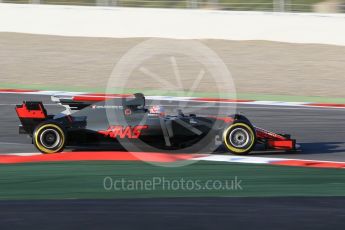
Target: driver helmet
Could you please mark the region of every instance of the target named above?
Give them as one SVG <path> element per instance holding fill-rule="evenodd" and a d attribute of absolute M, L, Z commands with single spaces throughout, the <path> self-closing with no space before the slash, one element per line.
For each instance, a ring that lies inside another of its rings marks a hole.
<path fill-rule="evenodd" d="M 158 105 L 153 105 L 155 106 L 150 107 L 149 112 L 152 114 L 164 115 L 165 113 L 164 108 L 162 106 Z"/>

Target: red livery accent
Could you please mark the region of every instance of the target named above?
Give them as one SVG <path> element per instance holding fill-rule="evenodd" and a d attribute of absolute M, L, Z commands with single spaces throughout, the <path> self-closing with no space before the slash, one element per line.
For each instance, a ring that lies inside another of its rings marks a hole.
<path fill-rule="evenodd" d="M 327 103 L 308 103 L 310 104 L 306 104 L 306 106 L 310 106 L 321 107 L 334 107 L 341 108 L 345 108 L 345 104 L 341 104 Z"/>
<path fill-rule="evenodd" d="M 44 119 L 47 117 L 42 105 L 37 103 L 38 109 L 28 109 L 27 105 L 24 103 L 23 105 L 19 106 L 16 107 L 16 111 L 18 115 L 19 118 L 29 118 Z"/>
<path fill-rule="evenodd" d="M 146 125 L 140 125 L 132 127 L 130 126 L 125 127 L 117 125 L 118 126 L 111 126 L 106 130 L 102 130 L 97 132 L 99 133 L 112 138 L 122 138 L 120 139 L 126 138 L 135 139 L 139 138 L 143 129 L 147 129 L 149 127 Z"/>
<path fill-rule="evenodd" d="M 215 119 L 224 121 L 226 123 L 231 123 L 235 120 L 231 117 L 219 117 L 211 116 L 208 118 L 215 118 Z"/>
<path fill-rule="evenodd" d="M 104 101 L 109 99 L 111 99 L 104 96 L 75 96 L 74 98 L 73 96 L 73 101 L 84 102 L 99 102 Z"/>
<path fill-rule="evenodd" d="M 267 139 L 283 140 L 287 140 L 286 139 L 285 137 L 269 131 L 256 127 L 256 133 L 258 138 Z"/>
<path fill-rule="evenodd" d="M 277 165 L 294 166 L 301 167 L 305 167 L 324 168 L 345 168 L 345 163 L 343 162 L 333 162 L 321 161 L 303 160 L 283 160 L 281 161 L 275 161 L 270 163 L 270 164 Z"/>
<path fill-rule="evenodd" d="M 83 95 L 78 95 L 73 97 L 73 101 L 86 102 L 99 102 L 104 101 L 115 98 L 124 98 L 131 97 L 131 95 L 125 94 L 87 94 Z"/>
<path fill-rule="evenodd" d="M 49 162 L 84 161 L 138 161 L 161 162 L 166 162 L 164 163 L 173 162 L 187 160 L 191 160 L 198 157 L 203 157 L 207 155 L 203 154 L 170 154 L 162 153 L 140 152 L 123 152 L 119 151 L 113 152 L 114 151 L 104 152 L 93 152 L 64 152 L 56 154 L 45 154 L 29 156 L 21 156 L 5 154 L 0 154 L 0 164 L 10 164 L 40 162 Z"/>
<path fill-rule="evenodd" d="M 271 132 L 260 128 L 256 127 L 256 134 L 258 139 L 261 140 L 265 140 L 263 141 L 266 145 L 266 148 L 270 149 L 287 150 L 294 150 L 295 148 L 295 140 L 291 139 L 288 137 Z"/>
<path fill-rule="evenodd" d="M 286 150 L 294 149 L 294 147 L 295 145 L 293 140 L 268 140 L 267 143 L 267 147 L 269 148 L 285 150 L 288 149 Z"/>

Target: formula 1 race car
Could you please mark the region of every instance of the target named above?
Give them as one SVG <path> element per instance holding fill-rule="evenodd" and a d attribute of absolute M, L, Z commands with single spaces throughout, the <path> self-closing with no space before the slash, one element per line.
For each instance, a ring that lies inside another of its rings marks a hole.
<path fill-rule="evenodd" d="M 151 150 L 156 151 L 198 151 L 207 149 L 212 151 L 222 146 L 234 154 L 242 155 L 250 153 L 257 143 L 263 144 L 266 149 L 276 149 L 290 151 L 296 149 L 296 141 L 291 139 L 289 135 L 278 134 L 256 127 L 244 116 L 237 114 L 227 117 L 200 116 L 193 114 L 185 115 L 181 110 L 174 115 L 166 115 L 157 105 L 150 108 L 145 105 L 145 96 L 139 93 L 130 97 L 95 100 L 94 98 L 68 97 L 51 97 L 54 101 L 67 108 L 64 112 L 54 115 L 48 115 L 42 102 L 28 101 L 16 106 L 16 111 L 21 123 L 18 131 L 22 134 L 28 134 L 36 148 L 43 153 L 55 153 L 60 152 L 67 148 L 95 146 L 101 149 L 108 147 L 114 148 L 123 147 L 129 151 Z"/>

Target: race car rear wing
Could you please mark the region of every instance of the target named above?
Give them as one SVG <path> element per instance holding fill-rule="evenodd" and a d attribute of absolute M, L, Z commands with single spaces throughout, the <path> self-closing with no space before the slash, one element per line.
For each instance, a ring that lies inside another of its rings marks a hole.
<path fill-rule="evenodd" d="M 16 108 L 15 108 L 19 119 L 21 123 L 21 126 L 19 126 L 19 133 L 23 134 L 26 133 L 31 134 L 37 125 L 48 118 L 47 112 L 42 103 L 43 102 L 31 101 L 24 101 L 22 105 L 17 105 Z"/>
<path fill-rule="evenodd" d="M 17 105 L 16 107 L 16 111 L 19 118 L 28 118 L 45 119 L 47 116 L 47 112 L 45 108 L 44 107 L 42 102 L 28 101 L 24 101 L 22 105 Z"/>

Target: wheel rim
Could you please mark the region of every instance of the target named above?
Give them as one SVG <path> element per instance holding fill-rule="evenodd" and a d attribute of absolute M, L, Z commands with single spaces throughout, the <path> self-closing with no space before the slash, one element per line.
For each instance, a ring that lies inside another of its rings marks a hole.
<path fill-rule="evenodd" d="M 248 131 L 243 128 L 238 127 L 231 131 L 231 132 L 228 139 L 232 146 L 233 146 L 236 148 L 244 148 L 248 146 L 248 144 L 250 144 L 251 139 L 249 134 Z"/>
<path fill-rule="evenodd" d="M 54 129 L 47 129 L 43 131 L 40 136 L 40 141 L 43 146 L 48 149 L 53 149 L 60 145 L 61 139 L 60 134 Z"/>

